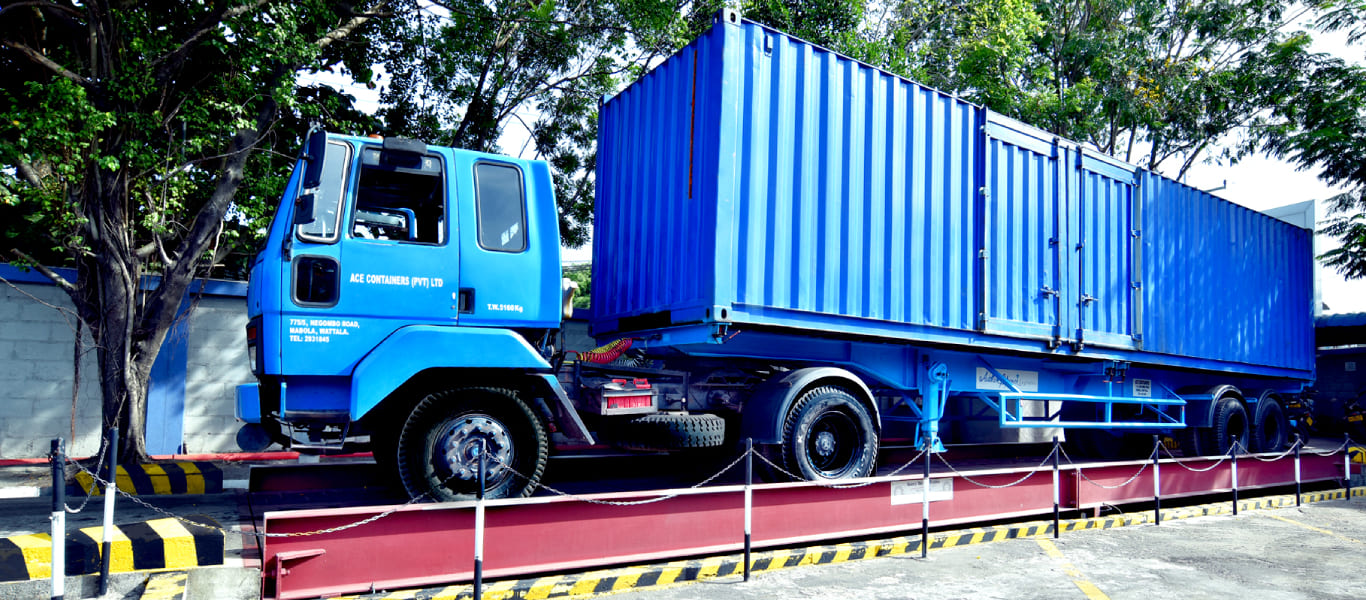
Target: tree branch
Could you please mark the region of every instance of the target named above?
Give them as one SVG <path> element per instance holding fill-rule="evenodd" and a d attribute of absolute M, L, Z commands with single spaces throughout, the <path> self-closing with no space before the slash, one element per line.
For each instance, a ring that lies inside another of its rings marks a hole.
<path fill-rule="evenodd" d="M 88 87 L 90 84 L 89 80 L 69 70 L 29 47 L 15 42 L 5 41 L 3 45 L 19 52 L 32 61 L 52 71 L 56 74 L 72 81 L 84 87 Z"/>
<path fill-rule="evenodd" d="M 332 43 L 344 39 L 355 30 L 374 18 L 392 16 L 392 14 L 383 10 L 388 4 L 388 0 L 383 0 L 373 10 L 357 15 L 341 26 L 329 32 L 317 40 L 314 44 L 320 49 L 324 48 Z"/>
<path fill-rule="evenodd" d="M 15 247 L 10 250 L 17 256 L 31 264 L 32 268 L 48 278 L 58 287 L 69 294 L 74 294 L 77 290 L 76 286 L 54 271 L 43 265 L 27 254 Z"/>
<path fill-rule="evenodd" d="M 182 62 L 185 56 L 208 34 L 215 30 L 224 21 L 262 7 L 272 0 L 257 0 L 256 2 L 235 7 L 202 20 L 198 29 L 183 42 L 173 50 L 152 61 L 151 66 L 157 70 L 159 80 L 163 78 L 169 71 Z M 164 70 L 161 66 L 164 62 L 169 65 Z"/>

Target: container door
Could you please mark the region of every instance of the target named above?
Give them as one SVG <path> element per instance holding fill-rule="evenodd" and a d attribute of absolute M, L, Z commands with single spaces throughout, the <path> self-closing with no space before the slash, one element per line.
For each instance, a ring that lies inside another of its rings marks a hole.
<path fill-rule="evenodd" d="M 1135 167 L 1083 150 L 1077 156 L 1078 182 L 1075 199 L 1077 224 L 1073 231 L 1075 241 L 1077 294 L 1071 299 L 1075 303 L 1077 318 L 1077 341 L 1083 344 L 1130 349 L 1140 348 L 1139 272 L 1138 213 L 1140 205 Z"/>
<path fill-rule="evenodd" d="M 1069 256 L 1063 250 L 1068 223 L 1068 158 L 1072 153 L 1050 134 L 993 113 L 988 113 L 984 149 L 986 156 L 982 199 L 982 300 L 978 326 L 982 331 L 1017 337 L 1044 339 L 1055 345 L 1070 338 L 1073 328 L 1060 325 L 1067 322 L 1062 300 L 1072 279 L 1067 278 Z"/>

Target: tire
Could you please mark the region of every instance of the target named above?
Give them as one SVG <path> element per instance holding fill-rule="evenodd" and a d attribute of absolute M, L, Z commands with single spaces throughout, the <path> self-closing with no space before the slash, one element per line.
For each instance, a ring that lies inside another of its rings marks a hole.
<path fill-rule="evenodd" d="M 1216 454 L 1213 432 L 1210 428 L 1189 426 L 1184 429 L 1177 431 L 1176 438 L 1185 457 L 1198 457 Z"/>
<path fill-rule="evenodd" d="M 549 444 L 545 428 L 530 408 L 512 390 L 497 388 L 461 388 L 429 395 L 420 401 L 407 418 L 397 441 L 398 472 L 405 489 L 412 498 L 424 497 L 443 502 L 475 499 L 477 490 L 478 444 L 482 439 L 491 459 L 486 461 L 485 498 L 528 497 L 535 489 L 546 466 Z"/>
<path fill-rule="evenodd" d="M 1235 439 L 1246 452 L 1251 430 L 1246 409 L 1241 401 L 1233 396 L 1224 396 L 1219 400 L 1215 410 L 1213 432 L 1213 453 L 1219 455 L 1225 455 L 1229 453 L 1233 446 Z"/>
<path fill-rule="evenodd" d="M 1252 447 L 1255 452 L 1278 452 L 1287 445 L 1290 434 L 1289 421 L 1284 410 L 1277 399 L 1268 396 L 1259 401 L 1255 408 L 1255 417 L 1253 421 Z"/>
<path fill-rule="evenodd" d="M 660 451 L 711 448 L 722 446 L 725 442 L 726 423 L 724 418 L 711 414 L 653 414 L 631 419 L 619 427 L 616 445 L 625 449 L 645 451 Z"/>
<path fill-rule="evenodd" d="M 843 389 L 829 386 L 815 388 L 806 392 L 794 402 L 785 419 L 782 454 L 786 470 L 809 481 L 826 481 L 870 476 L 875 470 L 879 445 L 877 432 L 868 409 Z"/>

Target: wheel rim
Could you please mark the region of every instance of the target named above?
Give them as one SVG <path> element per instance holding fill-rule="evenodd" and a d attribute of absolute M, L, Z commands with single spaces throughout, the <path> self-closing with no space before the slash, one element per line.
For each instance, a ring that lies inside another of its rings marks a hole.
<path fill-rule="evenodd" d="M 515 458 L 515 452 L 510 431 L 501 421 L 485 414 L 467 414 L 447 422 L 437 432 L 433 438 L 432 459 L 434 484 L 448 487 L 456 481 L 474 483 L 478 477 L 480 441 L 489 455 L 485 462 L 485 490 L 495 488 L 513 474 L 509 468 Z"/>
<path fill-rule="evenodd" d="M 858 433 L 857 425 L 851 416 L 842 411 L 831 410 L 823 413 L 812 423 L 805 445 L 806 454 L 813 470 L 823 477 L 830 478 L 840 478 L 848 471 L 854 462 L 862 442 Z"/>

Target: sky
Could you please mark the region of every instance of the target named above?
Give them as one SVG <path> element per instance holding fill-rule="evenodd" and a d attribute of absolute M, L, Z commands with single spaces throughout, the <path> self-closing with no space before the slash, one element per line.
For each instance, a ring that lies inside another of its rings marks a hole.
<path fill-rule="evenodd" d="M 1320 181 L 1314 171 L 1298 171 L 1288 163 L 1264 156 L 1258 155 L 1246 158 L 1234 165 L 1194 164 L 1186 176 L 1185 183 L 1252 209 L 1262 211 L 1311 200 L 1316 201 L 1316 216 L 1321 222 L 1327 214 L 1326 200 L 1338 192 Z M 1315 271 L 1324 314 L 1366 312 L 1366 280 L 1347 281 L 1332 269 L 1317 263 Z M 370 111 L 377 110 L 379 89 L 371 90 L 355 84 L 347 76 L 326 73 L 304 78 L 305 83 L 315 81 L 334 86 L 356 96 L 358 109 Z M 536 116 L 527 110 L 520 120 L 510 120 L 499 145 L 511 154 L 520 151 L 529 159 L 534 151 L 525 144 L 528 134 L 521 122 L 533 123 Z M 1346 57 L 1355 57 L 1359 63 L 1363 54 L 1362 48 L 1349 48 L 1341 37 L 1316 35 L 1315 49 Z M 591 243 L 576 249 L 562 248 L 562 260 L 568 264 L 591 261 Z M 1338 246 L 1330 236 L 1315 234 L 1315 253 L 1321 253 Z"/>

